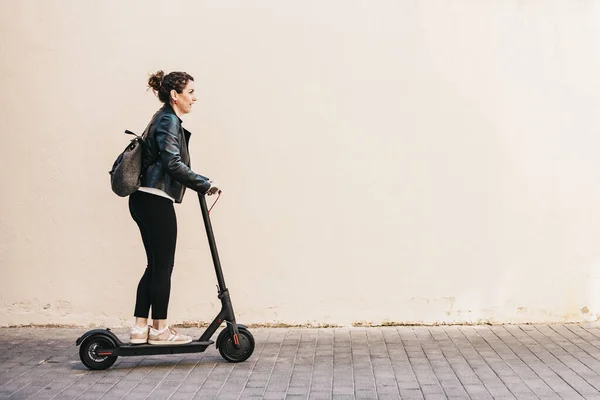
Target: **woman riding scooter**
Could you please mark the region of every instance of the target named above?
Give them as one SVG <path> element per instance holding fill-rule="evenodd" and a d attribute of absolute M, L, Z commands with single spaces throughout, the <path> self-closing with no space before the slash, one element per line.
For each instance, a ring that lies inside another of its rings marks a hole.
<path fill-rule="evenodd" d="M 203 194 L 211 195 L 219 191 L 218 187 L 206 177 L 198 174 L 190 169 L 190 160 L 188 145 L 191 133 L 182 127 L 182 116 L 189 113 L 196 100 L 193 77 L 184 72 L 172 72 L 166 75 L 161 70 L 149 77 L 148 84 L 164 105 L 154 115 L 144 133 L 145 139 L 143 149 L 141 187 L 129 197 L 129 207 L 131 215 L 139 227 L 147 257 L 147 266 L 138 284 L 134 314 L 136 321 L 130 332 L 130 344 L 174 345 L 190 343 L 193 338 L 179 333 L 167 324 L 167 315 L 171 286 L 171 276 L 173 268 L 177 234 L 177 224 L 173 203 L 181 203 L 186 187 Z M 152 326 L 148 325 L 150 309 L 152 312 Z"/>

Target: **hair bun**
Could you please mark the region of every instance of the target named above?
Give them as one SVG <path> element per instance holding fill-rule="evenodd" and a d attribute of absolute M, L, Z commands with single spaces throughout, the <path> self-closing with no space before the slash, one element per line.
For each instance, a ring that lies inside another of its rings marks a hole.
<path fill-rule="evenodd" d="M 162 84 L 162 82 L 164 78 L 164 73 L 161 69 L 159 71 L 151 75 L 148 81 L 148 86 L 154 90 L 155 92 L 159 91 L 160 88 Z"/>

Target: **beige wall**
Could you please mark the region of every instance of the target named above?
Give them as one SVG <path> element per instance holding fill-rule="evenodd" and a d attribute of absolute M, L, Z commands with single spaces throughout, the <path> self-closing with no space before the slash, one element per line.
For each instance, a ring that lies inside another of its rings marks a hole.
<path fill-rule="evenodd" d="M 3 94 L 0 127 L 2 136 L 0 218 L 0 325 L 29 324 L 123 325 L 131 320 L 136 285 L 145 263 L 139 232 L 128 214 L 127 201 L 110 192 L 107 171 L 127 140 L 123 129 L 141 131 L 160 103 L 144 88 L 147 74 L 158 69 L 187 71 L 196 77 L 199 103 L 184 123 L 193 133 L 191 149 L 194 169 L 218 181 L 225 191 L 212 216 L 225 273 L 239 320 L 246 323 L 335 324 L 398 322 L 495 322 L 596 320 L 600 310 L 600 3 L 592 0 L 526 1 L 511 0 L 341 1 L 0 1 L 0 84 Z M 195 193 L 189 191 L 182 205 L 177 206 L 179 233 L 170 316 L 176 322 L 210 320 L 218 310 L 213 271 Z"/>

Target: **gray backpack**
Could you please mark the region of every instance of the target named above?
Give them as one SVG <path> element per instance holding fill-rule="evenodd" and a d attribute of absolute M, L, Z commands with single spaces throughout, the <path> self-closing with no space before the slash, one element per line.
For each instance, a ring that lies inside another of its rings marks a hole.
<path fill-rule="evenodd" d="M 126 129 L 124 133 L 136 136 L 116 159 L 110 172 L 111 187 L 114 193 L 121 197 L 126 197 L 138 190 L 141 184 L 141 179 L 143 138 Z"/>

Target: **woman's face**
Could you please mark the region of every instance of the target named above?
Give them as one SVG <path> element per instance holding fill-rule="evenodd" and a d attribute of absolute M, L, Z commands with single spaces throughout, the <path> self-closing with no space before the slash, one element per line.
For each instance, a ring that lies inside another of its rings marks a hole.
<path fill-rule="evenodd" d="M 171 103 L 174 109 L 178 115 L 182 115 L 191 112 L 192 105 L 196 100 L 194 82 L 195 81 L 189 80 L 186 86 L 183 90 L 182 93 L 178 93 L 174 90 L 171 91 Z"/>

